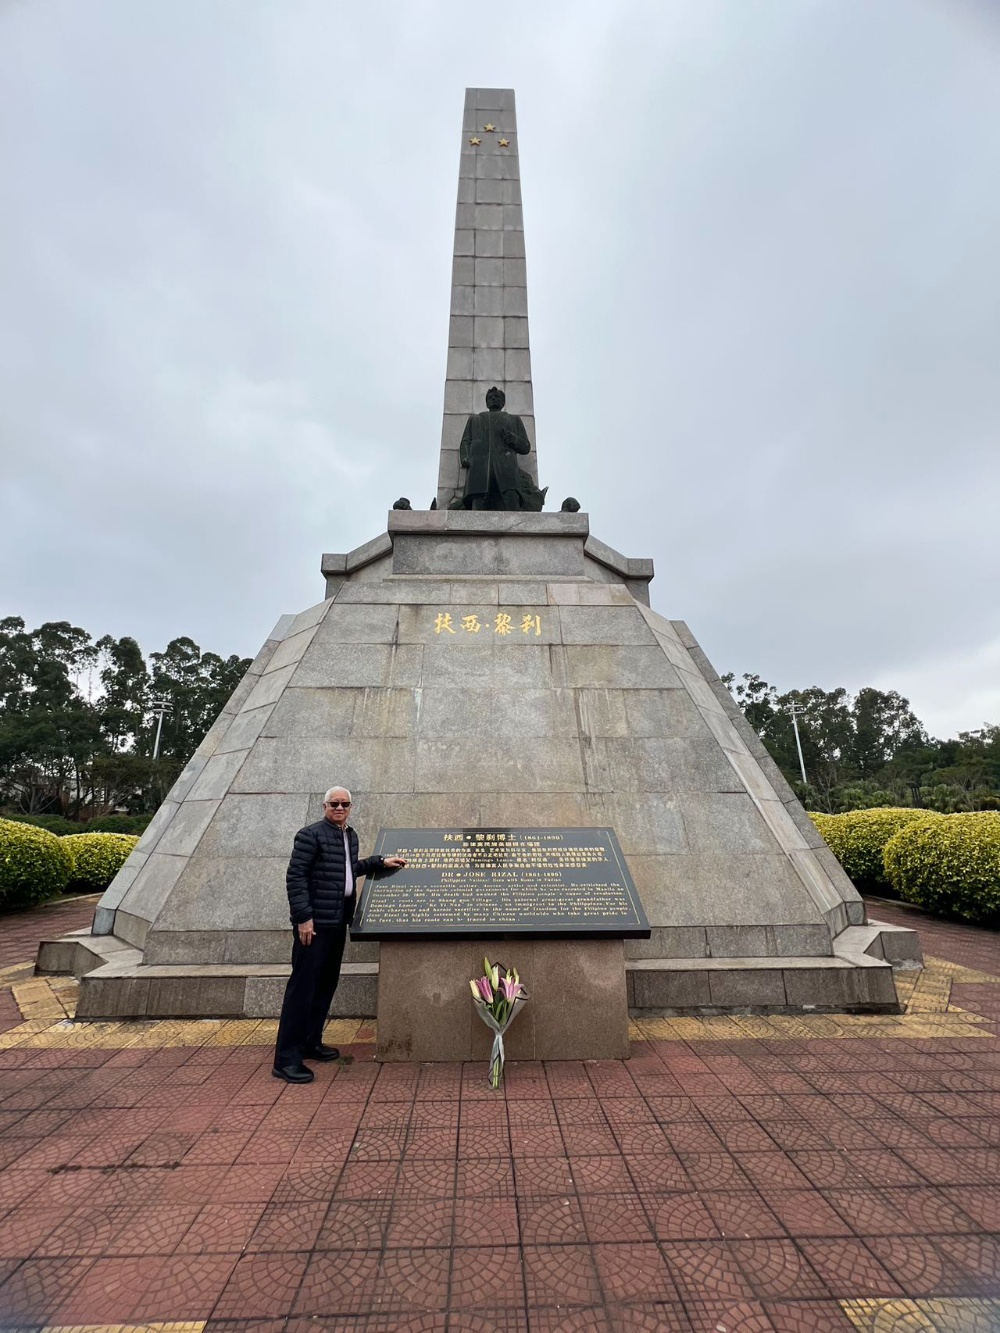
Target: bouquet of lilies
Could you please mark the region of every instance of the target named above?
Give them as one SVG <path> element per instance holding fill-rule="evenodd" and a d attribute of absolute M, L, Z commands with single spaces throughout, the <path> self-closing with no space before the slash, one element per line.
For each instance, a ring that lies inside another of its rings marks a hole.
<path fill-rule="evenodd" d="M 484 960 L 484 975 L 469 982 L 472 996 L 480 1017 L 495 1034 L 490 1058 L 489 1079 L 491 1087 L 497 1088 L 502 1077 L 505 1056 L 503 1034 L 528 998 L 527 992 L 520 981 L 516 969 L 508 969 L 502 963 L 491 964 L 487 956 Z"/>

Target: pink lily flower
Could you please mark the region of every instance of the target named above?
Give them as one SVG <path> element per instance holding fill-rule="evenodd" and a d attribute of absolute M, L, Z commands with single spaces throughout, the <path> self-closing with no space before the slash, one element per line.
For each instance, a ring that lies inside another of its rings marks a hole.
<path fill-rule="evenodd" d="M 483 1001 L 487 1003 L 492 1003 L 494 997 L 489 977 L 483 976 L 477 980 L 475 984 Z"/>
<path fill-rule="evenodd" d="M 509 978 L 505 978 L 499 981 L 499 990 L 505 1000 L 512 1002 L 520 993 L 524 989 L 520 983 Z"/>

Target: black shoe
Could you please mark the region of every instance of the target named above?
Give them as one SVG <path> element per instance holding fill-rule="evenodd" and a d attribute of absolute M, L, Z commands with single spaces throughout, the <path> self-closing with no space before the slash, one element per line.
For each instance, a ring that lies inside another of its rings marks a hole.
<path fill-rule="evenodd" d="M 305 1052 L 303 1058 L 306 1060 L 324 1062 L 338 1060 L 341 1055 L 339 1048 L 328 1046 L 322 1044 Z"/>
<path fill-rule="evenodd" d="M 306 1083 L 314 1081 L 315 1074 L 302 1063 L 282 1066 L 276 1066 L 272 1068 L 272 1076 L 290 1083 Z"/>

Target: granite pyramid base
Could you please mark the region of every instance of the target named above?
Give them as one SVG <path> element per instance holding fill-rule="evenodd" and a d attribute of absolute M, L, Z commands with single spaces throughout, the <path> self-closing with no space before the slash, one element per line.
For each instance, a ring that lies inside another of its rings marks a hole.
<path fill-rule="evenodd" d="M 371 848 L 380 827 L 610 826 L 615 830 L 652 927 L 650 939 L 624 942 L 624 995 L 632 1012 L 807 1009 L 893 1011 L 897 1006 L 892 966 L 920 964 L 915 933 L 870 926 L 861 900 L 682 621 L 667 620 L 648 608 L 651 562 L 623 557 L 590 536 L 588 515 L 448 512 L 393 511 L 384 536 L 347 555 L 323 557 L 326 599 L 280 622 L 96 910 L 92 932 L 43 944 L 38 966 L 81 974 L 80 1017 L 274 1015 L 291 954 L 283 875 L 294 830 L 321 815 L 322 792 L 335 782 L 349 786 L 363 852 Z M 351 944 L 334 1012 L 369 1016 L 378 1011 L 378 945 Z"/>

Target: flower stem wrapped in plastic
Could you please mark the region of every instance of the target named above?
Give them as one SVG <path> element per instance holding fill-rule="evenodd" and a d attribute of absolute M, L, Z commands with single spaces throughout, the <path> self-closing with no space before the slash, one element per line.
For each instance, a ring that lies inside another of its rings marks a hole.
<path fill-rule="evenodd" d="M 516 969 L 508 969 L 502 963 L 491 964 L 489 958 L 484 958 L 484 975 L 469 982 L 475 1005 L 481 1019 L 495 1034 L 490 1058 L 489 1079 L 491 1087 L 498 1088 L 502 1076 L 505 1057 L 503 1035 L 528 998 L 527 992 L 521 983 Z"/>

